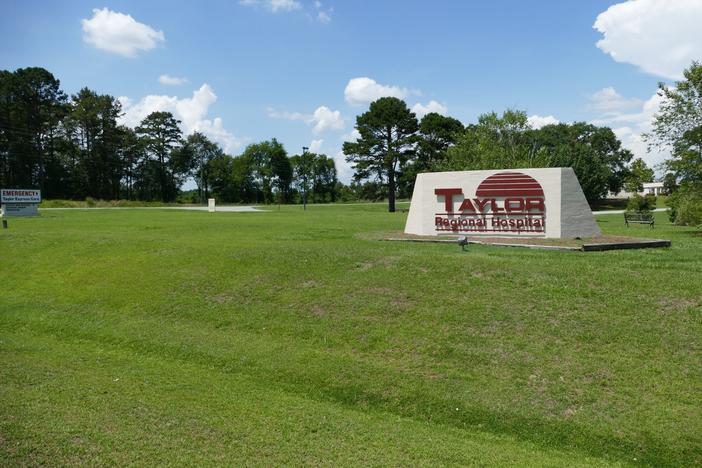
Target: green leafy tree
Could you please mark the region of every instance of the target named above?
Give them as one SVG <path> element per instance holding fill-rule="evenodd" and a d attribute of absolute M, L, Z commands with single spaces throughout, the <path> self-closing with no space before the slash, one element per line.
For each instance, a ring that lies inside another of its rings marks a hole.
<path fill-rule="evenodd" d="M 78 152 L 81 177 L 77 178 L 81 186 L 76 191 L 83 189 L 85 196 L 102 199 L 115 199 L 119 197 L 124 168 L 123 162 L 120 158 L 120 146 L 122 142 L 123 132 L 118 129 L 117 120 L 122 111 L 120 102 L 110 95 L 100 95 L 87 88 L 83 88 L 76 95 L 72 96 L 70 112 L 65 121 L 68 130 Z"/>
<path fill-rule="evenodd" d="M 292 181 L 292 167 L 282 144 L 274 138 L 271 140 L 249 145 L 245 150 L 242 156 L 246 158 L 251 164 L 253 180 L 257 188 L 256 202 L 272 203 L 276 197 L 281 202 L 289 202 L 290 192 L 290 185 Z"/>
<path fill-rule="evenodd" d="M 651 147 L 671 149 L 671 157 L 662 165 L 680 186 L 668 201 L 671 208 L 671 219 L 678 224 L 699 225 L 702 221 L 702 159 L 702 64 L 694 62 L 683 73 L 684 79 L 675 83 L 672 88 L 662 83 L 659 86 L 659 94 L 662 98 L 658 113 L 654 117 L 652 132 L 644 136 Z"/>
<path fill-rule="evenodd" d="M 47 187 L 47 177 L 60 176 L 64 169 L 57 152 L 57 138 L 60 138 L 59 123 L 67 111 L 67 97 L 60 89 L 60 81 L 44 68 L 32 67 L 18 69 L 14 72 L 0 71 L 0 185 L 7 187 L 38 187 L 44 190 L 46 195 L 52 196 L 55 190 L 61 191 L 61 184 L 55 181 Z M 56 168 L 55 174 L 47 174 L 47 168 Z"/>
<path fill-rule="evenodd" d="M 643 183 L 653 182 L 654 173 L 653 169 L 649 168 L 641 158 L 636 158 L 631 164 L 624 183 L 625 190 L 631 193 L 641 192 L 643 189 Z"/>
<path fill-rule="evenodd" d="M 293 155 L 290 159 L 293 172 L 293 187 L 299 195 L 300 203 L 310 202 L 310 189 L 311 181 L 313 180 L 314 168 L 314 161 L 317 154 L 310 152 L 305 152 L 300 155 Z"/>
<path fill-rule="evenodd" d="M 135 199 L 135 194 L 134 186 L 139 176 L 140 171 L 145 159 L 145 149 L 142 140 L 138 137 L 133 129 L 120 125 L 119 130 L 120 134 L 119 157 L 122 163 L 123 170 L 122 187 L 123 193 L 126 199 L 131 200 Z"/>
<path fill-rule="evenodd" d="M 578 178 L 588 201 L 592 202 L 606 196 L 608 191 L 618 192 L 621 188 L 627 171 L 626 165 L 632 157 L 631 153 L 623 148 L 611 129 L 583 123 L 549 125 L 536 130 L 530 127 L 525 112 L 509 110 L 499 116 L 494 113 L 480 115 L 477 124 L 468 125 L 463 133 L 459 136 L 455 145 L 448 148 L 446 160 L 434 165 L 434 170 L 462 170 L 549 167 L 572 167 Z"/>
<path fill-rule="evenodd" d="M 398 98 L 390 97 L 383 97 L 371 103 L 369 110 L 356 118 L 356 130 L 362 135 L 354 142 L 344 142 L 343 150 L 348 162 L 353 163 L 355 172 L 354 179 L 358 181 L 366 179 L 376 179 L 387 188 L 388 204 L 388 212 L 394 212 L 398 178 L 408 161 L 412 160 L 415 154 L 415 147 L 418 140 L 416 133 L 419 127 L 415 114 L 408 109 L 406 103 Z"/>
<path fill-rule="evenodd" d="M 158 182 L 160 189 L 160 197 L 162 201 L 175 201 L 179 184 L 177 178 L 178 174 L 173 171 L 171 157 L 174 149 L 180 146 L 182 141 L 182 135 L 179 125 L 180 121 L 174 118 L 170 112 L 159 112 L 150 113 L 136 129 L 136 133 L 143 139 L 145 149 L 148 156 L 157 162 Z M 149 170 L 149 175 L 153 175 L 153 170 Z"/>
<path fill-rule="evenodd" d="M 687 133 L 702 126 L 702 64 L 698 62 L 693 62 L 690 67 L 683 72 L 684 79 L 675 83 L 672 88 L 663 83 L 659 83 L 659 94 L 662 98 L 659 109 L 654 118 L 652 131 L 644 136 L 646 140 L 652 147 L 673 148 L 684 139 Z"/>
<path fill-rule="evenodd" d="M 293 170 L 293 187 L 300 195 L 302 199 L 303 193 L 307 193 L 308 202 L 332 202 L 336 201 L 337 195 L 337 175 L 334 160 L 322 154 L 307 152 L 302 155 L 294 155 L 290 159 Z"/>
<path fill-rule="evenodd" d="M 532 130 L 530 126 L 525 112 L 513 110 L 506 110 L 501 116 L 493 112 L 485 114 L 479 116 L 477 124 L 468 125 L 465 130 L 457 138 L 455 144 L 447 149 L 447 159 L 435 161 L 431 168 L 435 170 L 451 170 L 513 168 L 526 167 L 539 167 L 544 165 L 537 152 Z"/>
<path fill-rule="evenodd" d="M 434 167 L 438 167 L 446 160 L 448 148 L 454 145 L 465 127 L 459 120 L 436 113 L 429 113 L 422 118 L 419 125 L 419 137 L 417 146 L 416 159 L 404 170 L 401 181 L 401 191 L 408 196 L 412 193 L 417 173 L 429 171 Z"/>
<path fill-rule="evenodd" d="M 541 167 L 572 167 L 587 199 L 591 203 L 605 197 L 610 192 L 620 192 L 628 172 L 627 164 L 632 158 L 631 152 L 623 148 L 619 140 L 609 127 L 599 127 L 581 122 L 571 124 L 548 125 L 534 132 L 533 143 L 537 155 L 536 159 Z"/>
<path fill-rule="evenodd" d="M 210 194 L 209 190 L 210 186 L 209 162 L 216 158 L 220 158 L 225 154 L 219 145 L 200 132 L 195 132 L 186 138 L 181 150 L 178 152 L 180 163 L 179 165 L 188 175 L 193 177 L 198 187 L 199 199 L 201 203 L 205 203 Z"/>

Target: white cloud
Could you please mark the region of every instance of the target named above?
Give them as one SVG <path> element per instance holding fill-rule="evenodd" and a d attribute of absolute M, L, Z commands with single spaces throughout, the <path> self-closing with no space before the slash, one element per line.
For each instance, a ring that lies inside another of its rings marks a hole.
<path fill-rule="evenodd" d="M 355 172 L 351 164 L 346 161 L 346 157 L 342 150 L 339 150 L 334 156 L 335 165 L 337 172 L 337 176 L 338 180 L 345 184 L 349 184 L 351 181 Z"/>
<path fill-rule="evenodd" d="M 641 135 L 651 131 L 654 117 L 658 111 L 663 98 L 656 93 L 645 101 L 639 100 L 640 104 L 638 108 L 632 112 L 620 112 L 614 111 L 606 112 L 591 121 L 594 125 L 603 126 L 609 126 L 620 140 L 623 146 L 631 151 L 635 158 L 641 157 L 650 166 L 654 166 L 660 163 L 669 156 L 669 152 L 665 150 L 653 150 L 649 153 L 647 149 L 647 144 Z"/>
<path fill-rule="evenodd" d="M 593 27 L 603 34 L 603 38 L 596 43 L 597 47 L 617 61 L 632 64 L 649 73 L 671 79 L 681 79 L 683 70 L 690 65 L 691 61 L 702 57 L 702 42 L 700 32 L 702 21 L 702 0 L 633 0 L 613 5 L 598 15 Z"/>
<path fill-rule="evenodd" d="M 448 112 L 447 106 L 432 99 L 426 106 L 418 102 L 413 106 L 411 110 L 415 113 L 418 119 L 420 119 L 426 115 L 426 114 L 434 112 L 445 116 Z"/>
<path fill-rule="evenodd" d="M 319 0 L 315 0 L 313 4 L 317 12 L 316 16 L 308 15 L 310 18 L 315 20 L 321 23 L 328 23 L 332 20 L 331 15 L 333 11 L 333 6 L 325 10 L 323 7 L 323 3 Z"/>
<path fill-rule="evenodd" d="M 528 117 L 527 121 L 530 126 L 535 129 L 538 129 L 547 125 L 551 125 L 558 124 L 560 121 L 551 115 L 545 116 L 533 115 Z"/>
<path fill-rule="evenodd" d="M 156 111 L 167 111 L 172 113 L 176 119 L 181 120 L 181 127 L 186 135 L 197 131 L 206 135 L 219 143 L 227 153 L 231 153 L 238 149 L 244 144 L 244 140 L 236 137 L 224 128 L 221 117 L 207 118 L 209 107 L 216 102 L 217 96 L 208 84 L 204 84 L 192 93 L 192 97 L 180 99 L 176 96 L 158 95 L 147 95 L 135 103 L 127 97 L 120 97 L 119 99 L 123 106 L 124 113 L 119 123 L 132 127 L 137 126 L 149 114 Z"/>
<path fill-rule="evenodd" d="M 636 98 L 625 98 L 617 92 L 614 88 L 610 86 L 602 89 L 592 94 L 589 99 L 588 110 L 590 110 L 607 113 L 612 112 L 619 112 L 632 109 L 639 107 L 643 104 L 641 100 Z"/>
<path fill-rule="evenodd" d="M 352 142 L 354 142 L 362 137 L 359 131 L 355 128 L 352 131 L 346 134 L 342 135 L 341 139 L 345 142 L 347 141 Z"/>
<path fill-rule="evenodd" d="M 325 106 L 319 106 L 314 112 L 312 121 L 314 122 L 313 132 L 316 134 L 320 133 L 326 130 L 339 130 L 344 128 L 344 121 L 341 115 L 340 111 L 333 111 Z"/>
<path fill-rule="evenodd" d="M 324 140 L 322 139 L 313 139 L 309 145 L 309 151 L 313 153 L 319 153 L 322 147 Z"/>
<path fill-rule="evenodd" d="M 329 108 L 325 106 L 320 106 L 311 114 L 305 114 L 297 112 L 281 112 L 269 107 L 266 112 L 270 118 L 298 121 L 302 121 L 309 125 L 313 125 L 312 133 L 318 134 L 328 130 L 340 130 L 344 128 L 344 120 L 339 110 L 333 111 Z"/>
<path fill-rule="evenodd" d="M 139 51 L 147 51 L 153 49 L 160 43 L 165 41 L 164 32 L 155 30 L 146 24 L 137 22 L 129 15 L 112 11 L 107 8 L 94 9 L 92 18 L 82 20 L 83 38 L 85 42 L 97 48 L 128 57 L 135 57 Z"/>
<path fill-rule="evenodd" d="M 122 106 L 123 109 L 127 107 L 130 107 L 133 103 L 132 99 L 126 96 L 121 96 L 117 97 L 117 101 L 119 101 Z"/>
<path fill-rule="evenodd" d="M 396 97 L 402 99 L 413 93 L 418 94 L 403 87 L 383 85 L 368 77 L 359 77 L 350 79 L 344 91 L 345 98 L 348 103 L 352 105 L 361 105 L 370 103 L 382 97 Z"/>
<path fill-rule="evenodd" d="M 240 0 L 239 4 L 246 6 L 262 6 L 273 13 L 292 11 L 302 9 L 302 4 L 296 0 Z"/>
<path fill-rule="evenodd" d="M 176 77 L 166 74 L 161 74 L 158 79 L 159 83 L 166 85 L 173 85 L 171 86 L 181 85 L 187 83 L 187 78 L 183 77 Z"/>

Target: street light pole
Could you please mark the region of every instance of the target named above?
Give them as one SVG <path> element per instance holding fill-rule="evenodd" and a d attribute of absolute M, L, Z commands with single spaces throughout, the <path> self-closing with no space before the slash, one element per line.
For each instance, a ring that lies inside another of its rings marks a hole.
<path fill-rule="evenodd" d="M 306 211 L 306 204 L 307 182 L 307 177 L 305 161 L 305 156 L 309 148 L 302 146 L 303 151 L 301 159 L 302 174 L 303 184 L 303 210 Z"/>

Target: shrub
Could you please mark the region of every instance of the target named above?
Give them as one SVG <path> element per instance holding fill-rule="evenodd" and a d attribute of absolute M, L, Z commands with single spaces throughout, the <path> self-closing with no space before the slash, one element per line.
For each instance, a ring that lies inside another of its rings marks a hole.
<path fill-rule="evenodd" d="M 702 186 L 696 185 L 690 185 L 686 186 L 682 186 L 668 198 L 668 203 L 671 208 L 670 213 L 670 217 L 671 221 L 678 225 L 694 226 L 698 226 L 702 225 Z"/>
<path fill-rule="evenodd" d="M 643 196 L 637 194 L 628 199 L 627 207 L 627 211 L 642 212 L 648 212 L 656 208 L 656 197 L 651 194 L 647 194 Z"/>

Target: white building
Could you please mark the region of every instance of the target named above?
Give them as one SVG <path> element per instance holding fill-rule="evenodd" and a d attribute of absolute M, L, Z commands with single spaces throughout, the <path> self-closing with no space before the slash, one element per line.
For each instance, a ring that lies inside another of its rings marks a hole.
<path fill-rule="evenodd" d="M 652 182 L 650 183 L 643 183 L 643 190 L 639 194 L 641 195 L 652 194 L 656 196 L 663 195 L 664 193 L 664 182 Z"/>
<path fill-rule="evenodd" d="M 664 186 L 664 182 L 652 182 L 648 183 L 643 183 L 643 189 L 637 193 L 642 196 L 648 194 L 652 194 L 656 196 L 665 195 Z M 623 199 L 632 197 L 636 193 L 633 193 L 622 190 L 622 191 L 616 193 L 610 192 L 608 198 Z"/>

